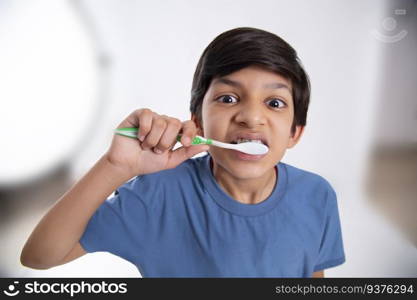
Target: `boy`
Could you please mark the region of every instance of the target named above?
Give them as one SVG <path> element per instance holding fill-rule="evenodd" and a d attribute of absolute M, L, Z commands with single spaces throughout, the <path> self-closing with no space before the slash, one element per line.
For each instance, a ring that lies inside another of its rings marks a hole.
<path fill-rule="evenodd" d="M 291 148 L 299 141 L 305 125 L 310 93 L 309 80 L 301 65 L 293 48 L 274 34 L 254 28 L 237 28 L 223 33 L 213 40 L 203 53 L 199 61 L 194 75 L 190 109 L 193 118 L 185 122 L 144 109 L 135 110 L 118 127 L 139 127 L 138 140 L 115 135 L 110 148 L 88 173 L 66 193 L 38 224 L 22 251 L 21 262 L 28 267 L 43 269 L 66 263 L 88 252 L 107 251 L 134 263 L 144 277 L 323 277 L 323 270 L 343 263 L 345 259 L 335 192 L 326 180 L 319 176 L 280 162 L 287 148 Z M 196 134 L 229 143 L 237 143 L 247 140 L 255 140 L 269 146 L 269 153 L 260 156 L 249 155 L 233 150 L 211 147 L 205 145 L 191 146 L 190 141 Z M 183 147 L 172 150 L 180 133 Z M 205 156 L 191 159 L 195 154 L 208 150 Z M 105 199 L 117 188 L 114 198 Z"/>

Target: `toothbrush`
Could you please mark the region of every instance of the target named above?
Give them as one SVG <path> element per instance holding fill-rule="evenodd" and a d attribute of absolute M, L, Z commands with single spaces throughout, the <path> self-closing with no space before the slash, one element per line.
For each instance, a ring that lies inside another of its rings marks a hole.
<path fill-rule="evenodd" d="M 209 138 L 205 138 L 200 136 L 197 136 L 192 140 L 191 145 L 197 145 L 202 144 L 211 145 L 223 148 L 235 150 L 249 154 L 254 155 L 262 155 L 268 153 L 269 149 L 266 145 L 259 143 L 251 142 L 247 142 L 236 144 L 225 143 L 214 140 Z M 124 128 L 120 128 L 115 130 L 115 134 L 116 134 L 133 138 L 137 138 L 138 130 L 140 128 L 129 127 Z M 181 135 L 177 135 L 177 141 L 180 143 Z"/>

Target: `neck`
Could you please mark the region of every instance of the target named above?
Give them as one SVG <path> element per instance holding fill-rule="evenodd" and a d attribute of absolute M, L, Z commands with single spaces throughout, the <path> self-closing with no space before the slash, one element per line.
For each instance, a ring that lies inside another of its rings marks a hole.
<path fill-rule="evenodd" d="M 274 188 L 277 176 L 275 167 L 260 177 L 245 179 L 237 178 L 217 164 L 213 164 L 211 159 L 211 166 L 215 179 L 222 188 L 228 194 L 234 199 L 242 203 L 249 204 L 255 204 L 264 201 L 272 192 Z"/>

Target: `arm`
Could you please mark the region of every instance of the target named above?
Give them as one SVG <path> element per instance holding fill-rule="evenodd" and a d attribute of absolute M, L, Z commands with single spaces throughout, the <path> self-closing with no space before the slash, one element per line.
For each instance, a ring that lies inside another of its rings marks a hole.
<path fill-rule="evenodd" d="M 97 209 L 115 189 L 129 179 L 123 172 L 109 161 L 106 156 L 102 156 L 89 172 L 67 192 L 58 201 L 48 212 L 42 219 L 31 234 L 24 247 L 21 254 L 21 263 L 26 266 L 37 269 L 46 269 L 71 261 L 85 254 L 85 251 L 78 242 L 82 235 L 91 217 Z"/>
<path fill-rule="evenodd" d="M 324 270 L 320 271 L 318 271 L 313 273 L 312 276 L 312 278 L 324 278 Z"/>
<path fill-rule="evenodd" d="M 160 116 L 148 109 L 139 109 L 131 113 L 117 128 L 141 126 L 138 135 L 139 139 L 133 139 L 118 135 L 114 135 L 109 151 L 97 162 L 89 172 L 66 193 L 60 199 L 48 212 L 38 224 L 27 241 L 21 253 L 21 263 L 26 266 L 38 269 L 47 269 L 70 261 L 86 253 L 79 243 L 89 221 L 95 212 L 113 191 L 133 176 L 146 174 L 176 167 L 184 161 L 200 152 L 208 150 L 208 145 L 195 145 L 191 147 L 191 142 L 197 132 L 196 126 L 192 120 L 184 122 L 164 115 Z M 176 143 L 176 138 L 182 129 L 182 135 L 183 147 L 173 150 Z"/>

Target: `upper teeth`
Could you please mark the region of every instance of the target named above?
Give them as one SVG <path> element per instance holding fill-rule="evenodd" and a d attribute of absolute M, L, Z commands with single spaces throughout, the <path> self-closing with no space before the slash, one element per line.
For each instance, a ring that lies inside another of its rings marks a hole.
<path fill-rule="evenodd" d="M 240 143 L 249 142 L 260 143 L 264 143 L 260 140 L 258 140 L 244 139 L 240 138 L 235 141 L 239 144 Z"/>

